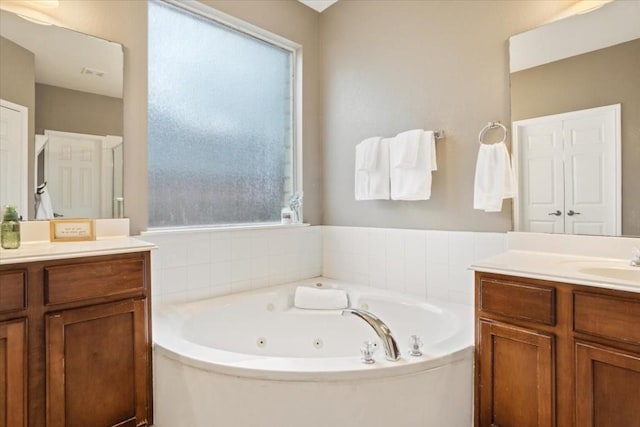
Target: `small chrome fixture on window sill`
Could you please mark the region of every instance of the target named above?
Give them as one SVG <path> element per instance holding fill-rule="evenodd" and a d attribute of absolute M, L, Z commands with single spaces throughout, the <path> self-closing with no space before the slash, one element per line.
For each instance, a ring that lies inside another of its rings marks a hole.
<path fill-rule="evenodd" d="M 635 247 L 633 249 L 632 247 L 631 255 L 630 266 L 635 267 L 640 267 L 640 249 L 639 249 Z"/>

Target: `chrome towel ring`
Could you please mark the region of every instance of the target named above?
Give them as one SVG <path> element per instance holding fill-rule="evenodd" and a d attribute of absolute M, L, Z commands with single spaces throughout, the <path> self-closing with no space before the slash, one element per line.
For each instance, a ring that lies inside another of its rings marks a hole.
<path fill-rule="evenodd" d="M 507 128 L 499 122 L 488 122 L 488 124 L 487 125 L 483 127 L 478 136 L 479 142 L 481 145 L 484 144 L 483 138 L 484 138 L 486 132 L 492 129 L 499 128 L 503 129 L 503 137 L 501 141 L 499 142 L 503 143 L 505 142 L 507 134 Z"/>

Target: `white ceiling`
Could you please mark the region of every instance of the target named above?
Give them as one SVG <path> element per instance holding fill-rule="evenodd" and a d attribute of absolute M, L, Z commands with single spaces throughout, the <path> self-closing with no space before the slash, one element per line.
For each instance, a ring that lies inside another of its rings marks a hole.
<path fill-rule="evenodd" d="M 339 0 L 297 0 L 309 7 L 319 12 L 322 12 L 327 8 L 338 1 Z"/>
<path fill-rule="evenodd" d="M 35 57 L 35 78 L 36 82 L 80 91 L 121 98 L 123 89 L 123 53 L 121 45 L 54 25 L 42 25 L 30 22 L 13 13 L 2 10 L 0 14 L 0 35 L 34 53 Z M 102 77 L 80 73 L 84 67 L 105 73 Z"/>

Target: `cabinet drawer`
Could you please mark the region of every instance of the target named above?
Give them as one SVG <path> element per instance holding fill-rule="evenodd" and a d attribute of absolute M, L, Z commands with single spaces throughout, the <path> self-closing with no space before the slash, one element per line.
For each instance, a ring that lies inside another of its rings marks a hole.
<path fill-rule="evenodd" d="M 482 311 L 498 314 L 513 318 L 536 322 L 548 325 L 555 325 L 555 289 L 522 282 L 506 281 L 482 278 L 479 287 L 479 306 Z"/>
<path fill-rule="evenodd" d="M 640 344 L 640 301 L 625 299 L 609 296 L 597 295 L 579 292 L 573 292 L 574 308 L 574 331 L 631 343 Z"/>
<path fill-rule="evenodd" d="M 101 298 L 125 294 L 134 294 L 138 291 L 142 292 L 144 288 L 145 265 L 143 259 L 133 259 L 129 260 L 122 260 L 55 266 L 44 268 L 44 296 L 46 305 L 58 304 L 95 298 Z"/>
<path fill-rule="evenodd" d="M 14 311 L 23 310 L 26 306 L 26 273 L 23 271 L 0 272 L 0 312 Z"/>

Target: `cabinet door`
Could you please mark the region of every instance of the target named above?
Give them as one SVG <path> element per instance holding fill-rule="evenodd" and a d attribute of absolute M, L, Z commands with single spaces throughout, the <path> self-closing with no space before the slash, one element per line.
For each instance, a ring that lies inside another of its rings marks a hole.
<path fill-rule="evenodd" d="M 26 319 L 14 321 L 0 322 L 0 427 L 15 427 L 26 426 L 26 378 L 27 374 L 26 363 Z"/>
<path fill-rule="evenodd" d="M 634 354 L 620 351 L 615 349 L 577 341 L 575 345 L 576 363 L 576 425 L 583 427 L 607 427 L 611 426 L 640 427 L 640 354 Z"/>
<path fill-rule="evenodd" d="M 480 427 L 552 427 L 555 423 L 554 342 L 553 336 L 508 325 L 480 320 L 478 349 L 480 356 L 478 360 L 479 379 L 479 423 Z"/>
<path fill-rule="evenodd" d="M 121 302 L 64 311 L 47 315 L 46 322 L 47 358 L 47 427 L 104 426 L 133 427 L 146 424 L 150 418 L 149 397 L 149 342 L 145 304 L 145 300 L 130 300 Z"/>

